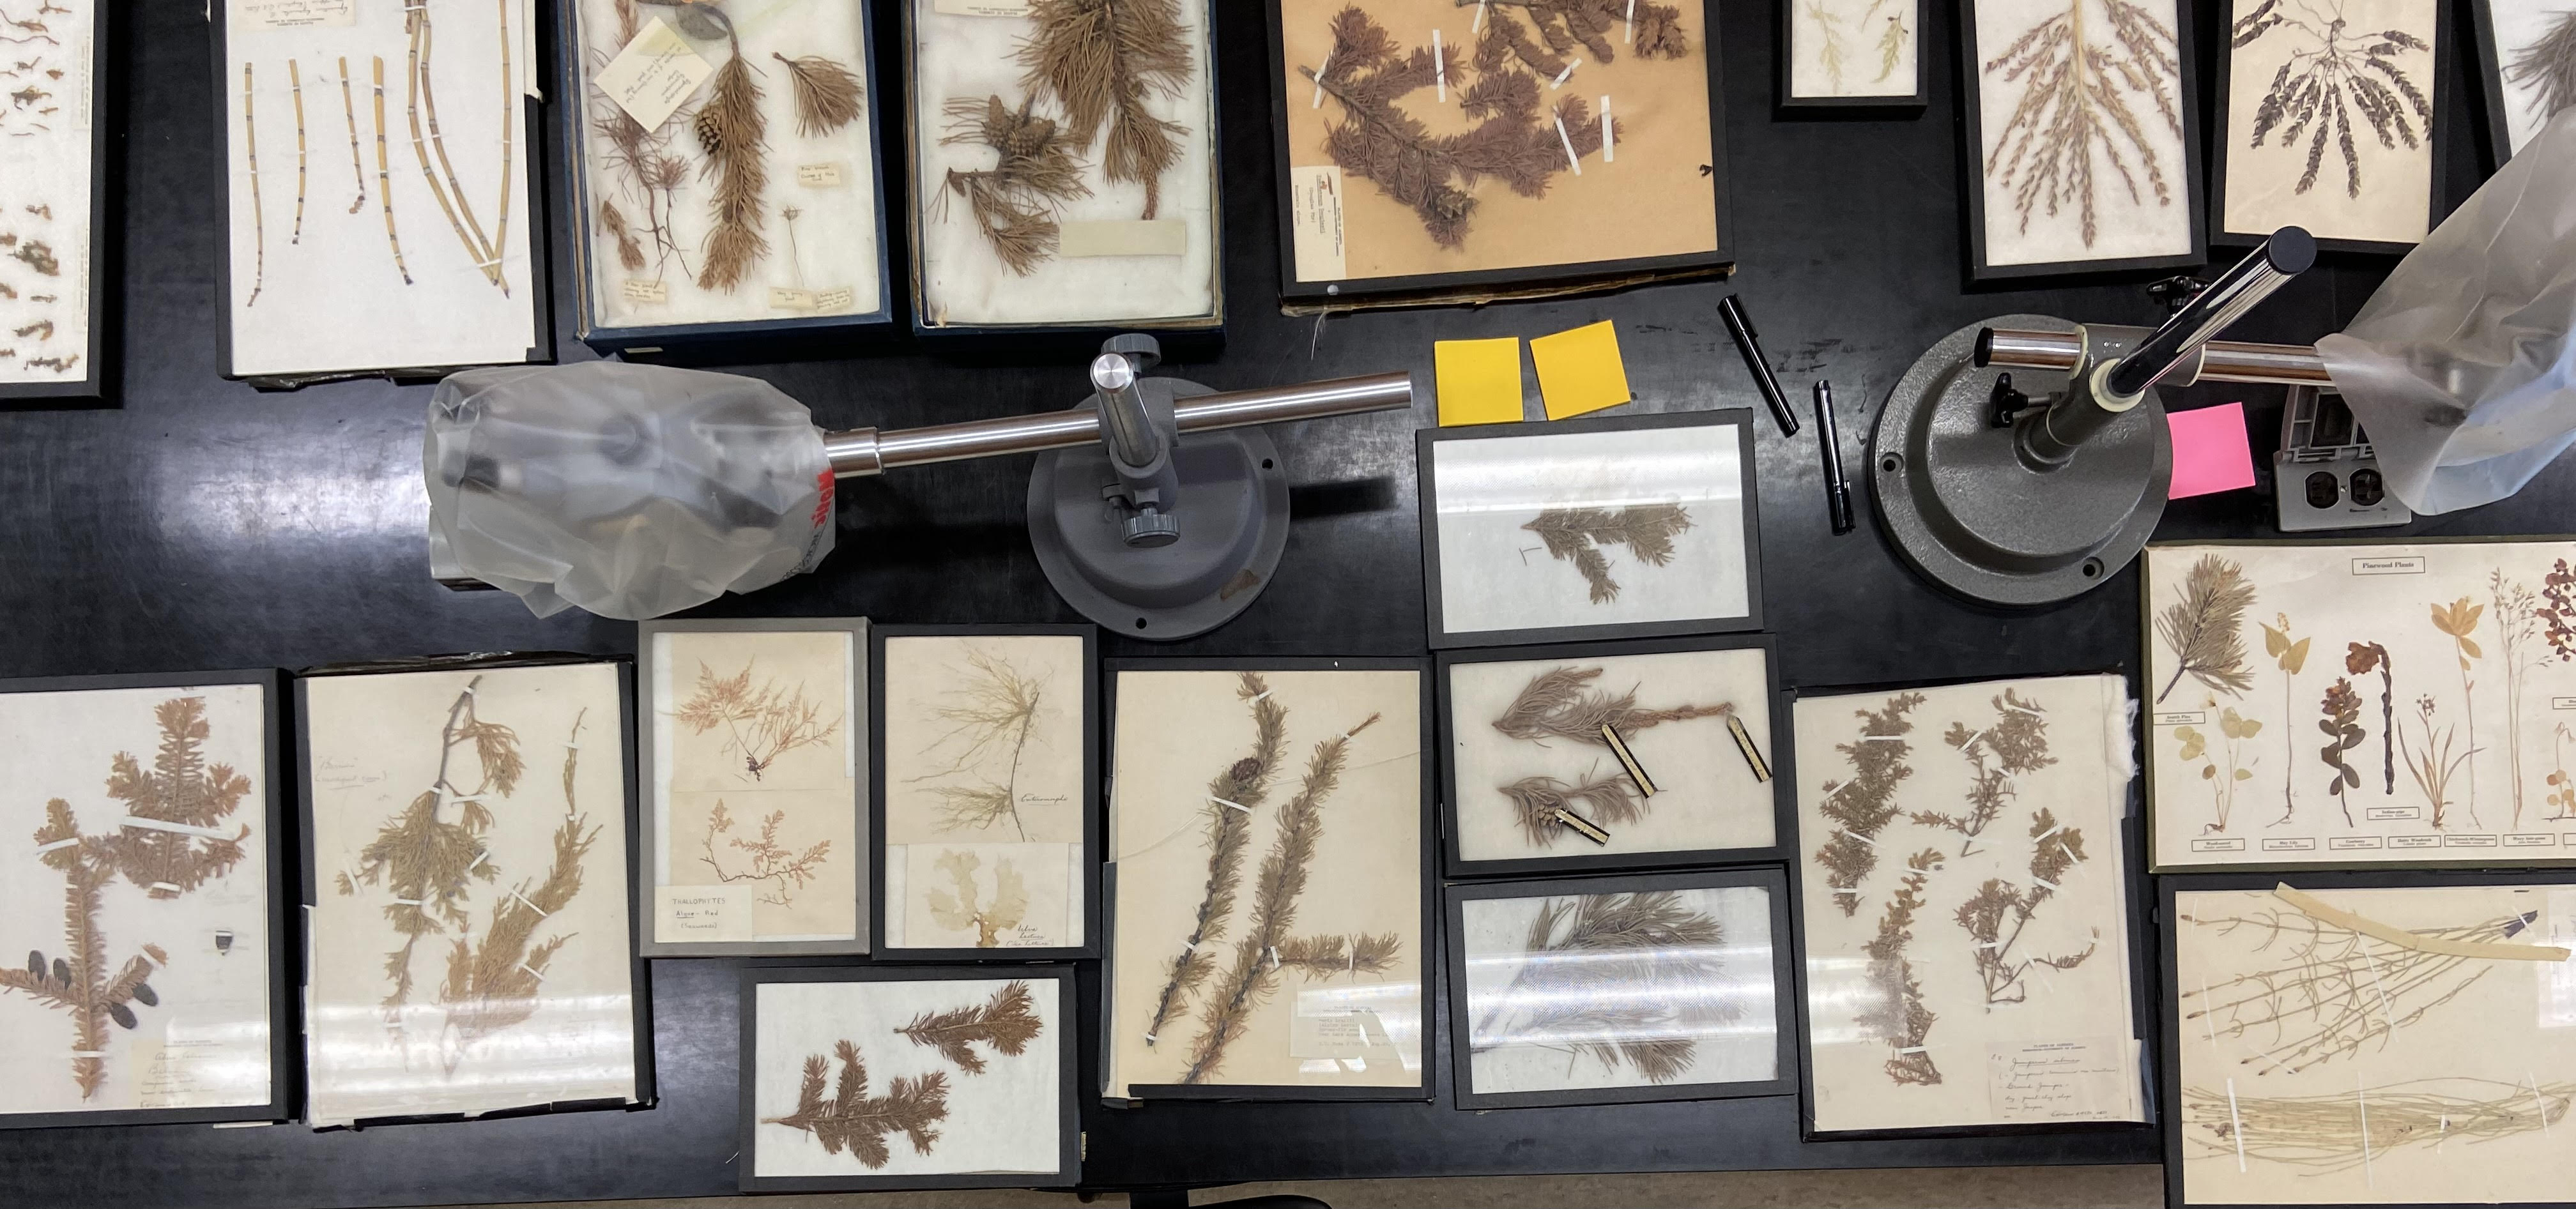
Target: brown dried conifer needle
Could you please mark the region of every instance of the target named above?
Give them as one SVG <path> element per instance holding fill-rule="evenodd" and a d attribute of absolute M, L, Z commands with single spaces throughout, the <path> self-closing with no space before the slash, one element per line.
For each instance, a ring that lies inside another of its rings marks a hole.
<path fill-rule="evenodd" d="M 917 1045 L 931 1048 L 969 1075 L 983 1073 L 988 1060 L 971 1048 L 972 1043 L 984 1043 L 998 1056 L 1019 1056 L 1043 1031 L 1043 1021 L 1034 1013 L 1035 1002 L 1028 982 L 1015 979 L 996 990 L 987 1002 L 936 1013 L 923 1012 L 895 1031 Z"/>
<path fill-rule="evenodd" d="M 1153 96 L 1178 97 L 1193 70 L 1178 0 L 1035 0 L 1028 11 L 1035 31 L 1022 45 L 1018 57 L 1027 70 L 1022 84 L 1037 95 L 1052 95 L 1066 113 L 1074 146 L 1087 149 L 1105 123 L 1108 132 L 1102 159 L 1104 177 L 1115 183 L 1142 182 L 1146 196 L 1141 218 L 1151 220 L 1158 214 L 1160 177 L 1179 159 L 1185 126 L 1155 116 L 1148 107 Z"/>
<path fill-rule="evenodd" d="M 2543 35 L 2517 51 L 2503 73 L 2506 81 L 2531 90 L 2527 104 L 2532 114 L 2544 120 L 2563 108 L 2576 107 L 2576 10 L 2559 12 Z"/>
<path fill-rule="evenodd" d="M 451 1077 L 476 1041 L 533 1017 L 551 960 L 573 936 L 569 932 L 529 945 L 538 923 L 563 911 L 582 889 L 583 861 L 601 829 L 584 827 L 586 815 L 580 813 L 573 790 L 580 751 L 577 741 L 586 711 L 577 714 L 566 744 L 562 774 L 566 814 L 553 835 L 554 859 L 543 882 L 531 890 L 524 882 L 494 905 L 492 917 L 480 942 L 453 941 L 439 999 L 445 1011 L 444 1063 Z"/>
<path fill-rule="evenodd" d="M 1149 1048 L 1157 1044 L 1160 1032 L 1189 993 L 1214 969 L 1215 958 L 1203 948 L 1220 935 L 1231 913 L 1249 834 L 1252 810 L 1265 800 L 1283 750 L 1286 709 L 1271 699 L 1271 690 L 1259 673 L 1243 672 L 1236 693 L 1249 707 L 1255 735 L 1249 753 L 1224 767 L 1208 784 L 1208 801 L 1201 806 L 1210 845 L 1208 871 L 1194 925 L 1180 955 L 1170 962 L 1170 975 L 1144 1036 Z"/>
<path fill-rule="evenodd" d="M 943 106 L 948 126 L 941 145 L 975 143 L 994 149 L 998 159 L 991 170 L 947 170 L 937 207 L 943 217 L 949 196 L 963 197 L 982 235 L 1010 271 L 1025 277 L 1056 252 L 1060 232 L 1054 214 L 1063 201 L 1090 195 L 1091 190 L 1080 181 L 1081 165 L 1074 155 L 1074 139 L 1051 119 L 1035 116 L 1031 99 L 1012 110 L 996 95 L 981 99 L 952 97 Z"/>
<path fill-rule="evenodd" d="M 832 1155 L 847 1148 L 860 1163 L 871 1170 L 883 1167 L 891 1159 L 885 1136 L 900 1131 L 918 1154 L 929 1154 L 940 1134 L 933 1126 L 947 1116 L 947 1075 L 941 1070 L 892 1080 L 887 1096 L 869 1097 L 867 1073 L 857 1045 L 843 1038 L 834 1049 L 843 1067 L 831 1100 L 823 1095 L 828 1063 L 822 1054 L 809 1055 L 804 1064 L 798 1104 L 790 1115 L 761 1118 L 762 1124 L 778 1124 L 809 1133 Z"/>
<path fill-rule="evenodd" d="M 693 130 L 707 159 L 701 174 L 714 176 L 717 182 L 709 203 L 715 222 L 706 240 L 698 283 L 701 289 L 732 291 L 738 287 L 750 265 L 767 255 L 770 248 L 761 230 L 766 220 L 762 196 L 767 185 L 766 124 L 759 107 L 763 92 L 753 78 L 754 73 L 735 40 L 730 57 L 717 72 L 708 98 L 693 120 Z"/>
<path fill-rule="evenodd" d="M 827 135 L 856 119 L 863 110 L 864 89 L 859 77 L 838 62 L 822 55 L 806 55 L 793 58 L 774 52 L 772 57 L 787 66 L 797 112 L 799 136 L 811 138 Z"/>
<path fill-rule="evenodd" d="M 346 60 L 343 55 L 338 61 L 339 81 L 343 92 L 344 108 L 352 155 L 353 175 L 357 185 L 357 193 L 347 213 L 356 214 L 361 210 L 366 199 L 366 189 L 358 128 L 355 121 L 353 93 Z"/>
<path fill-rule="evenodd" d="M 385 113 L 384 62 L 379 55 L 373 61 L 373 87 L 375 128 L 378 169 L 378 193 L 393 260 L 405 284 L 412 284 L 413 280 L 407 269 L 399 243 L 392 206 L 393 199 L 390 187 Z"/>
<path fill-rule="evenodd" d="M 2237 564 L 2214 555 L 2202 555 L 2188 574 L 2179 597 L 2157 616 L 2154 629 L 2175 656 L 2175 672 L 2155 698 L 2161 702 L 2187 673 L 2213 690 L 2239 697 L 2252 684 L 2240 633 L 2244 610 L 2254 602 L 2256 590 Z"/>

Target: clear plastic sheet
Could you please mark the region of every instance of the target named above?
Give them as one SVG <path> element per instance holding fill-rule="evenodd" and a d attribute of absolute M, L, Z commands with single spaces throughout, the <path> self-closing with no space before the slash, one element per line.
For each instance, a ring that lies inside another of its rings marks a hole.
<path fill-rule="evenodd" d="M 2441 514 L 2510 496 L 2576 439 L 2576 345 L 2568 337 L 2576 322 L 2576 112 L 2562 111 L 2531 144 L 2516 155 L 2405 259 L 2344 331 L 2316 342 L 2335 384 L 2373 441 L 2391 493 L 2419 514 Z"/>
<path fill-rule="evenodd" d="M 539 617 L 575 605 L 602 616 L 633 620 L 661 616 L 812 569 L 832 549 L 832 474 L 808 409 L 767 383 L 732 375 L 616 362 L 593 362 L 561 367 L 489 369 L 450 375 L 433 394 L 423 456 L 432 530 L 465 574 L 520 596 Z"/>

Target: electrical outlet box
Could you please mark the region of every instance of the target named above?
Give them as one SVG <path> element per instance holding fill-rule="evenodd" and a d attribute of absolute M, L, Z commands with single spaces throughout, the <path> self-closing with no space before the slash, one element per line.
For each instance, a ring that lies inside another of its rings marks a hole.
<path fill-rule="evenodd" d="M 2292 533 L 2385 527 L 2405 524 L 2413 519 L 2412 511 L 2389 494 L 2372 445 L 2339 394 L 2311 386 L 2291 386 L 2284 406 L 2280 450 L 2274 455 L 2275 491 L 2279 530 Z"/>

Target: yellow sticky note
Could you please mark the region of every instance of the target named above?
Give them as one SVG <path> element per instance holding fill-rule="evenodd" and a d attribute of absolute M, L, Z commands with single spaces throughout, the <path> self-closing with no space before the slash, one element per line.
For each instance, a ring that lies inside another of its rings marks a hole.
<path fill-rule="evenodd" d="M 1612 322 L 1601 322 L 1529 341 L 1547 415 L 1552 420 L 1583 414 L 1631 401 L 1632 397 Z"/>
<path fill-rule="evenodd" d="M 1519 337 L 1490 339 L 1435 341 L 1435 363 L 1438 398 L 1438 421 L 1441 426 L 1518 422 L 1524 417 Z"/>

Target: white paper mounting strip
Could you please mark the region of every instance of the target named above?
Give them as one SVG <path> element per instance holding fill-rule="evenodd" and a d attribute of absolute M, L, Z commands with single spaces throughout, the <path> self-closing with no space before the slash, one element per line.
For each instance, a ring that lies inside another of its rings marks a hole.
<path fill-rule="evenodd" d="M 2240 1113 L 2233 1078 L 2228 1078 L 2226 1082 L 2230 1105 L 2231 1121 L 2231 1131 L 2235 1143 L 2240 1174 L 2247 1170 Z"/>
<path fill-rule="evenodd" d="M 1248 814 L 1252 813 L 1252 808 L 1232 801 L 1210 795 L 1207 800 L 1222 807 Z"/>
<path fill-rule="evenodd" d="M 1602 163 L 1607 164 L 1615 162 L 1615 128 L 1611 115 L 1611 97 L 1604 93 L 1600 98 L 1599 122 L 1602 140 Z"/>
<path fill-rule="evenodd" d="M 1435 79 L 1438 101 L 1446 104 L 1445 54 L 1440 30 L 1435 27 L 1432 33 L 1432 46 L 1435 68 Z"/>
<path fill-rule="evenodd" d="M 1583 172 L 1560 113 L 1554 118 L 1555 125 L 1572 171 L 1578 177 Z"/>
<path fill-rule="evenodd" d="M 121 821 L 122 826 L 130 828 L 153 830 L 220 840 L 229 840 L 232 836 L 218 828 L 204 827 L 127 815 Z"/>
<path fill-rule="evenodd" d="M 1323 82 L 1332 62 L 1331 55 L 1328 53 L 1313 75 L 1314 86 L 1310 109 L 1319 109 L 1324 96 Z M 1267 696 L 1266 692 L 1261 696 Z"/>
<path fill-rule="evenodd" d="M 539 907 L 516 890 L 511 890 L 511 896 L 538 914 L 542 918 L 549 918 L 550 914 Z"/>
<path fill-rule="evenodd" d="M 82 841 L 78 835 L 69 838 L 37 846 L 33 851 L 38 854 L 42 854 L 78 845 Z"/>

